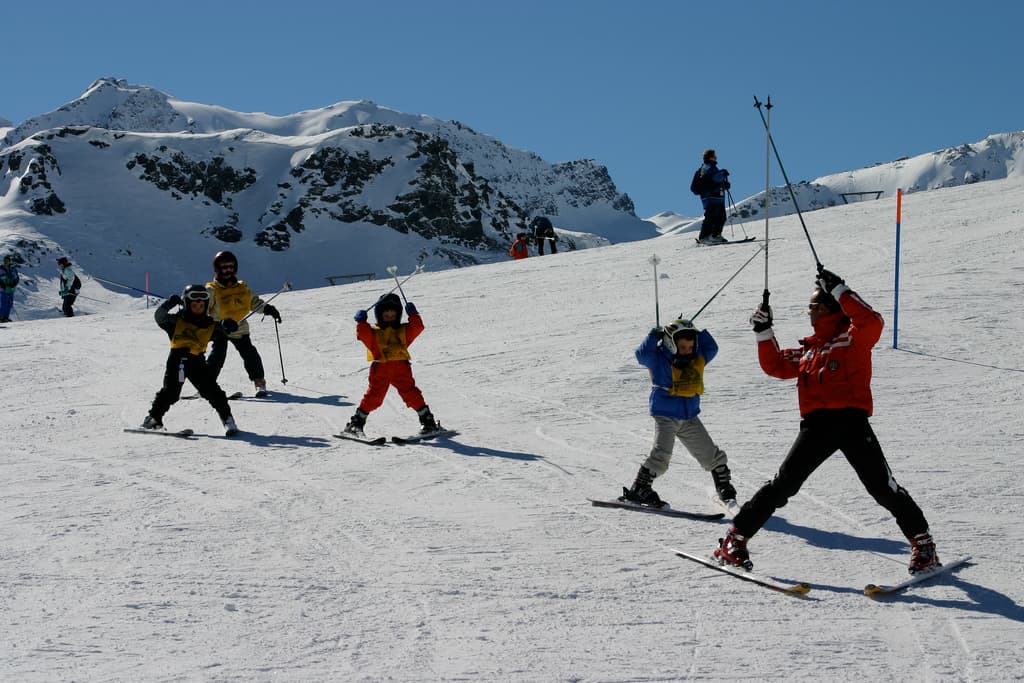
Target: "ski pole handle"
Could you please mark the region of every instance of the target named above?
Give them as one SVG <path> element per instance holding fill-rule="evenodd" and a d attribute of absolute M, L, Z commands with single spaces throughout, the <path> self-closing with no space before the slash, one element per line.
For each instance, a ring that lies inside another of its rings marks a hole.
<path fill-rule="evenodd" d="M 400 293 L 404 304 L 408 303 L 400 282 L 397 277 L 397 273 L 398 267 L 395 265 L 387 267 L 388 272 L 391 273 L 396 283 L 396 286 Z"/>

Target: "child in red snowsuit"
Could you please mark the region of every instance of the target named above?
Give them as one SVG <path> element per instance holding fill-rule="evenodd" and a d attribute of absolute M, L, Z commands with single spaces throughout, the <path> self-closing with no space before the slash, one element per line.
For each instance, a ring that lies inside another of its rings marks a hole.
<path fill-rule="evenodd" d="M 405 309 L 409 316 L 408 323 L 401 322 L 402 306 L 398 295 L 390 293 L 380 299 L 373 308 L 377 324 L 372 327 L 368 322 L 367 310 L 358 310 L 355 315 L 357 338 L 367 347 L 367 357 L 371 362 L 367 389 L 356 411 L 345 428 L 346 432 L 361 435 L 369 413 L 381 406 L 390 387 L 394 386 L 406 405 L 417 412 L 422 426 L 421 433 L 437 431 L 439 427 L 412 375 L 408 347 L 424 329 L 422 319 L 413 303 L 407 301 Z"/>

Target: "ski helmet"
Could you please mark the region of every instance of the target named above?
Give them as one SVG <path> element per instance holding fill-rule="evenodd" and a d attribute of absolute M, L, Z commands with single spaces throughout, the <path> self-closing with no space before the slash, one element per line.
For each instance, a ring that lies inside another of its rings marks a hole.
<path fill-rule="evenodd" d="M 183 291 L 181 297 L 184 302 L 184 308 L 187 313 L 191 313 L 190 305 L 192 301 L 202 301 L 204 305 L 203 315 L 207 313 L 209 309 L 209 302 L 210 296 L 204 285 L 198 284 L 190 284 Z"/>
<path fill-rule="evenodd" d="M 663 331 L 662 342 L 663 346 L 673 354 L 677 354 L 676 337 L 679 336 L 688 339 L 696 340 L 697 334 L 697 329 L 691 320 L 684 319 L 677 319 L 663 327 Z"/>
<path fill-rule="evenodd" d="M 383 312 L 387 310 L 393 310 L 397 312 L 397 316 L 394 322 L 397 324 L 401 321 L 402 309 L 401 301 L 398 295 L 392 292 L 385 295 L 374 305 L 374 314 L 378 325 L 383 324 Z"/>
<path fill-rule="evenodd" d="M 221 251 L 216 254 L 213 259 L 213 268 L 215 272 L 219 271 L 219 268 L 222 263 L 234 263 L 237 270 L 238 262 L 237 257 L 232 252 L 224 250 L 226 251 Z"/>
<path fill-rule="evenodd" d="M 832 313 L 840 312 L 842 309 L 838 301 L 826 291 L 819 286 L 816 286 L 811 298 L 811 303 L 822 304 Z"/>

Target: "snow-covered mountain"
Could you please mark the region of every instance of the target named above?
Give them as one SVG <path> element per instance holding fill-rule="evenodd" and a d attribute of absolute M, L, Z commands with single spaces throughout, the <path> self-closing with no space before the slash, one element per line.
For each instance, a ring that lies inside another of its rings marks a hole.
<path fill-rule="evenodd" d="M 792 187 L 801 213 L 849 203 L 894 197 L 898 189 L 910 193 L 1024 175 L 1024 131 L 991 135 L 981 141 L 879 164 L 857 170 L 827 175 L 812 181 L 795 183 Z M 668 211 L 647 220 L 655 222 L 662 233 L 698 231 L 703 219 L 681 216 Z M 737 202 L 730 212 L 733 222 L 764 220 L 765 192 L 753 196 Z M 771 188 L 771 217 L 796 213 L 789 191 L 784 184 Z"/>
<path fill-rule="evenodd" d="M 590 160 L 550 163 L 529 152 L 513 149 L 460 123 L 401 113 L 366 101 L 352 101 L 286 116 L 236 112 L 220 107 L 182 101 L 154 89 L 104 77 L 73 102 L 7 130 L 0 145 L 0 244 L 18 254 L 28 272 L 42 265 L 49 270 L 55 254 L 66 254 L 86 272 L 138 284 L 148 273 L 166 280 L 203 279 L 210 256 L 223 248 L 238 252 L 244 270 L 259 287 L 284 277 L 305 288 L 337 276 L 384 275 L 389 264 L 409 269 L 420 263 L 432 270 L 504 259 L 509 244 L 536 214 L 548 214 L 556 225 L 563 251 L 656 236 L 654 225 L 636 218 L 630 197 L 618 192 L 604 167 Z"/>

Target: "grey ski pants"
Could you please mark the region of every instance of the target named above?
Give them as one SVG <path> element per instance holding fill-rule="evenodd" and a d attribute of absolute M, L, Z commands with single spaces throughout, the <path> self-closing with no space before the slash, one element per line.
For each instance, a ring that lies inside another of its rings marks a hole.
<path fill-rule="evenodd" d="M 675 440 L 678 439 L 705 471 L 710 471 L 719 465 L 727 463 L 727 455 L 714 442 L 698 417 L 691 419 L 677 419 L 660 416 L 655 416 L 655 434 L 654 445 L 643 466 L 659 477 L 667 471 L 671 460 Z"/>

